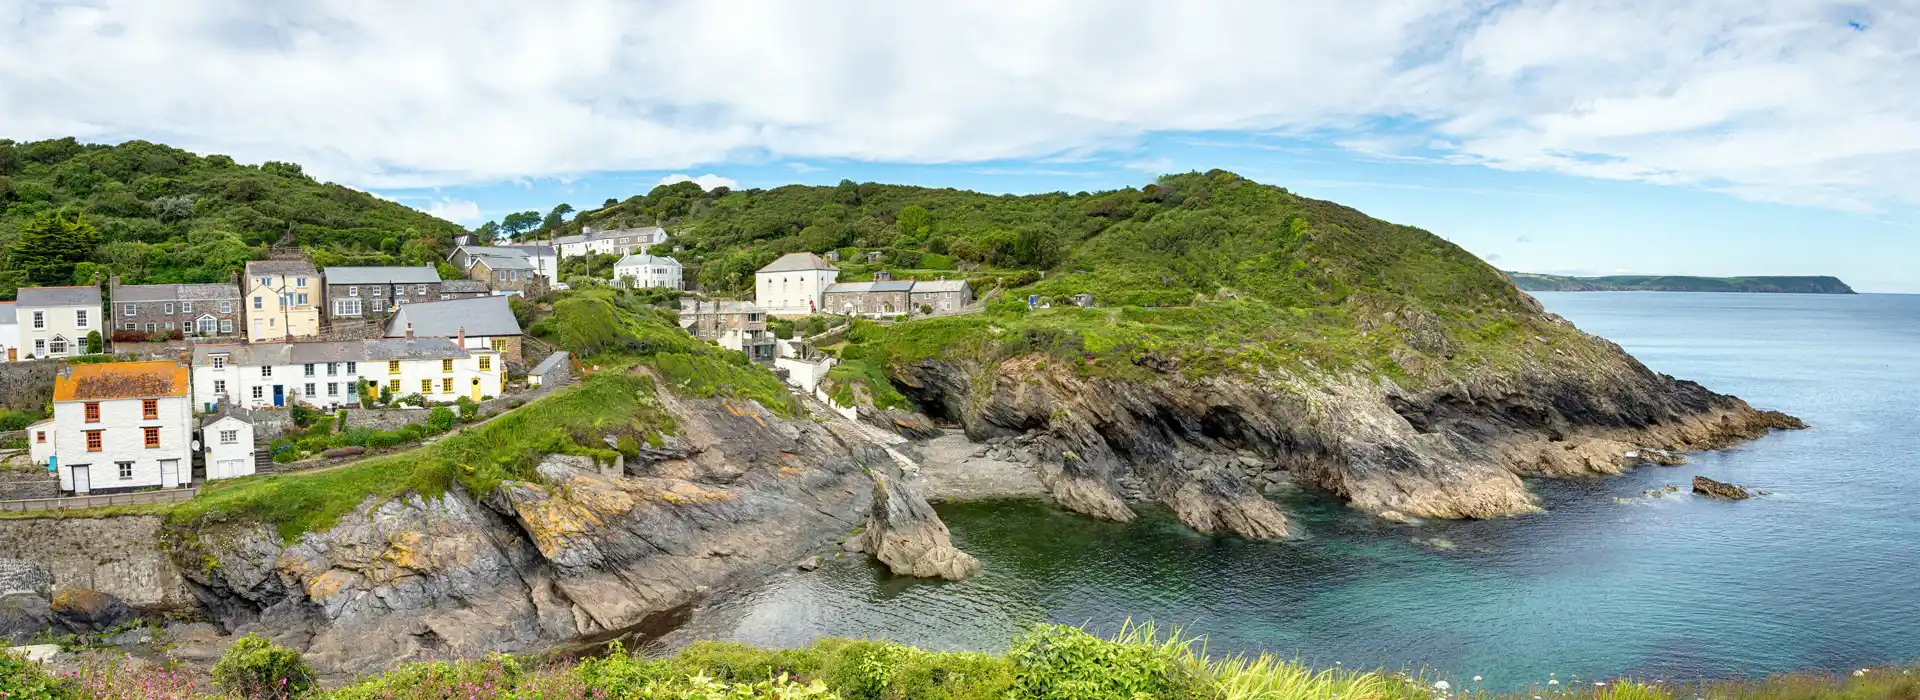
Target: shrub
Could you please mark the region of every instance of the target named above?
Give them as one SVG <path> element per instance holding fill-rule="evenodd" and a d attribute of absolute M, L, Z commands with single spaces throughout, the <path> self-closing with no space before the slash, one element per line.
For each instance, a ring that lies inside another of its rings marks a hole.
<path fill-rule="evenodd" d="M 426 424 L 435 434 L 449 432 L 454 426 L 456 418 L 454 411 L 445 406 L 435 406 L 430 412 Z"/>
<path fill-rule="evenodd" d="M 459 416 L 462 421 L 472 421 L 475 417 L 479 408 L 478 403 L 474 401 L 468 396 L 461 396 L 456 400 Z"/>
<path fill-rule="evenodd" d="M 301 404 L 297 403 L 290 408 L 291 417 L 296 426 L 303 428 L 313 425 L 322 414 L 321 412 Z"/>
<path fill-rule="evenodd" d="M 347 430 L 348 409 L 341 408 L 336 410 L 335 419 L 335 432 L 339 433 L 343 433 Z"/>
<path fill-rule="evenodd" d="M 85 339 L 87 354 L 97 354 L 102 352 L 104 343 L 102 335 L 99 331 L 93 331 L 88 333 Z"/>
<path fill-rule="evenodd" d="M 1039 700 L 1130 700 L 1141 697 L 1164 698 L 1207 698 L 1211 691 L 1207 676 L 1188 643 L 1176 635 L 1158 639 L 1151 625 L 1128 626 L 1116 640 L 1101 639 L 1073 626 L 1043 625 L 1018 640 L 1007 655 L 1019 675 L 1012 695 Z"/>
<path fill-rule="evenodd" d="M 314 685 L 314 673 L 301 658 L 298 652 L 280 646 L 258 636 L 249 635 L 236 641 L 213 668 L 212 675 L 215 685 L 230 693 L 249 698 L 291 698 L 309 690 Z"/>
<path fill-rule="evenodd" d="M 80 699 L 84 697 L 78 688 L 66 681 L 43 671 L 41 665 L 5 649 L 0 649 L 0 697 L 41 698 L 52 700 Z"/>

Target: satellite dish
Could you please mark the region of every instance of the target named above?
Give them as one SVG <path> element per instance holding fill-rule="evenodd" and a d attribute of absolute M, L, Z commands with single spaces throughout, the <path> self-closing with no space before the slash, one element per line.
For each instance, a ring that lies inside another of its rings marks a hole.
<path fill-rule="evenodd" d="M 203 448 L 200 440 L 196 439 L 191 441 L 191 451 L 201 451 Z M 210 451 L 210 445 L 209 447 L 208 451 Z"/>

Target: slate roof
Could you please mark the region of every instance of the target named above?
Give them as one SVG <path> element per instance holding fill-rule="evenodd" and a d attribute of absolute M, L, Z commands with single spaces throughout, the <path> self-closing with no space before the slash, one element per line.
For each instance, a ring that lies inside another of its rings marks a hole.
<path fill-rule="evenodd" d="M 491 269 L 497 270 L 508 269 L 534 269 L 534 265 L 527 257 L 518 255 L 479 255 L 472 258 L 475 264 L 485 264 Z"/>
<path fill-rule="evenodd" d="M 297 342 L 285 343 L 289 349 L 288 364 L 322 364 L 336 362 L 360 361 L 366 359 L 366 352 L 363 346 L 365 341 L 322 341 L 318 342 Z"/>
<path fill-rule="evenodd" d="M 55 379 L 53 400 L 57 402 L 85 401 L 186 396 L 190 388 L 187 367 L 170 361 L 145 361 L 141 362 L 113 362 L 64 366 Z"/>
<path fill-rule="evenodd" d="M 442 293 L 490 293 L 491 289 L 486 283 L 478 280 L 458 279 L 442 281 Z"/>
<path fill-rule="evenodd" d="M 463 328 L 468 336 L 515 336 L 521 334 L 521 329 L 511 310 L 506 296 L 488 296 L 472 298 L 410 304 L 402 306 L 389 320 L 386 330 L 387 338 L 404 337 L 407 325 L 412 323 L 416 337 L 423 336 L 453 337 Z"/>
<path fill-rule="evenodd" d="M 552 371 L 561 364 L 567 361 L 570 355 L 567 351 L 555 351 L 528 372 L 528 376 L 542 376 Z"/>
<path fill-rule="evenodd" d="M 254 423 L 252 412 L 234 403 L 223 401 L 218 407 L 202 416 L 200 424 L 203 428 L 210 426 L 226 418 L 231 418 L 250 425 Z"/>
<path fill-rule="evenodd" d="M 306 273 L 318 276 L 318 270 L 307 260 L 262 260 L 248 262 L 245 267 L 248 277 L 260 274 L 295 274 Z"/>
<path fill-rule="evenodd" d="M 271 343 L 239 344 L 201 344 L 194 347 L 193 362 L 195 366 L 210 364 L 210 357 L 214 355 L 227 355 L 229 364 L 249 366 L 293 364 L 291 343 Z"/>
<path fill-rule="evenodd" d="M 762 310 L 752 302 L 733 300 L 710 300 L 706 301 L 690 299 L 681 299 L 681 314 L 719 314 L 758 313 Z"/>
<path fill-rule="evenodd" d="M 840 269 L 824 259 L 812 253 L 790 253 L 781 257 L 769 265 L 757 271 L 761 273 L 818 270 L 836 270 Z"/>
<path fill-rule="evenodd" d="M 370 266 L 368 267 L 330 267 L 326 269 L 326 283 L 330 285 L 389 284 L 426 284 L 440 282 L 440 278 L 435 268 L 430 266 Z"/>
<path fill-rule="evenodd" d="M 969 286 L 966 280 L 935 280 L 933 281 L 917 281 L 913 283 L 912 293 L 936 293 L 965 291 Z"/>
<path fill-rule="evenodd" d="M 681 263 L 675 259 L 671 258 L 638 253 L 625 255 L 615 263 L 614 268 L 648 265 L 668 266 L 677 268 L 681 267 Z"/>
<path fill-rule="evenodd" d="M 447 338 L 419 337 L 417 333 L 414 339 L 388 339 L 363 341 L 366 359 L 373 361 L 434 359 L 458 359 L 467 357 L 467 350 L 459 346 L 453 339 Z"/>
<path fill-rule="evenodd" d="M 557 257 L 556 249 L 552 246 L 541 244 L 509 244 L 496 247 L 519 251 L 538 256 Z"/>
<path fill-rule="evenodd" d="M 835 283 L 830 285 L 823 291 L 827 294 L 844 293 L 887 292 L 911 292 L 914 287 L 914 281 L 896 281 Z"/>
<path fill-rule="evenodd" d="M 113 287 L 111 290 L 113 302 L 182 301 L 237 299 L 243 295 L 237 285 L 229 284 L 209 283 L 211 284 L 180 284 L 124 285 Z"/>
<path fill-rule="evenodd" d="M 17 289 L 17 304 L 22 307 L 100 306 L 101 298 L 98 286 L 81 286 L 39 287 L 25 287 Z"/>
<path fill-rule="evenodd" d="M 459 359 L 467 357 L 468 353 L 451 338 L 437 337 L 419 337 L 412 339 L 397 338 L 368 340 L 288 342 L 195 346 L 194 365 L 207 365 L 211 355 L 228 354 L 230 365 L 245 366 L 277 365 L 277 366 L 394 360 Z"/>

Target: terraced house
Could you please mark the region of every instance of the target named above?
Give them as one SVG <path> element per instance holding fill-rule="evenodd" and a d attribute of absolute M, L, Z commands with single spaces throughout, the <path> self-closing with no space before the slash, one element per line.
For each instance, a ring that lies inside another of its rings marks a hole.
<path fill-rule="evenodd" d="M 35 454 L 45 454 L 57 471 L 61 491 L 75 495 L 124 492 L 158 487 L 171 488 L 191 484 L 191 451 L 192 411 L 187 367 L 168 361 L 77 364 L 62 367 L 54 382 L 52 421 L 31 427 L 40 448 Z"/>
<path fill-rule="evenodd" d="M 312 336 L 319 333 L 321 326 L 321 305 L 323 301 L 322 276 L 312 264 L 304 260 L 265 260 L 246 263 L 244 285 L 246 289 L 243 311 L 244 327 L 247 339 L 258 342 Z"/>
<path fill-rule="evenodd" d="M 522 363 L 522 330 L 507 298 L 502 296 L 490 296 L 405 306 L 388 320 L 385 336 L 389 338 L 406 338 L 417 334 L 422 337 L 456 337 L 461 339 L 462 346 L 473 350 L 488 349 L 501 353 L 506 361 L 515 364 Z"/>
<path fill-rule="evenodd" d="M 461 346 L 465 338 L 412 337 L 399 339 L 200 345 L 194 349 L 192 372 L 194 405 L 208 412 L 223 404 L 249 409 L 291 406 L 297 404 L 326 409 L 359 404 L 363 388 L 397 397 L 418 394 L 430 402 L 447 403 L 463 397 L 478 400 L 499 396 L 504 390 L 506 367 L 499 354 L 489 348 L 469 349 Z"/>
<path fill-rule="evenodd" d="M 28 358 L 67 357 L 86 353 L 86 337 L 95 331 L 105 332 L 101 318 L 101 298 L 98 286 L 81 286 L 20 288 L 17 292 L 16 317 L 19 327 L 19 343 Z"/>
<path fill-rule="evenodd" d="M 242 300 L 238 283 L 123 285 L 116 275 L 110 279 L 109 290 L 110 327 L 112 331 L 145 334 L 176 331 L 185 336 L 231 336 L 239 334 Z"/>
<path fill-rule="evenodd" d="M 361 319 L 379 321 L 389 316 L 400 306 L 410 303 L 421 303 L 440 300 L 442 284 L 436 268 L 429 266 L 411 267 L 330 267 L 325 270 L 326 305 L 329 319 L 336 321 Z"/>

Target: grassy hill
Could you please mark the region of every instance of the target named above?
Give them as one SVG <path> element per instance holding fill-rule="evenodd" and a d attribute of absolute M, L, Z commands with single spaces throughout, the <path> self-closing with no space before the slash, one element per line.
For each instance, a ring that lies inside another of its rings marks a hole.
<path fill-rule="evenodd" d="M 264 256 L 268 247 L 285 235 L 309 249 L 318 265 L 432 264 L 450 236 L 463 230 L 460 226 L 349 187 L 316 181 L 291 163 L 270 162 L 257 166 L 240 165 L 225 155 L 200 155 L 140 140 L 112 146 L 80 143 L 68 138 L 24 143 L 0 141 L 0 298 L 12 298 L 15 287 L 36 284 L 72 284 L 97 275 L 120 274 L 130 283 L 203 282 L 224 280 L 247 260 Z M 69 234 L 77 221 L 92 233 L 75 253 L 83 258 L 45 267 L 28 259 L 39 245 L 15 245 L 25 228 L 46 220 L 61 212 Z"/>
<path fill-rule="evenodd" d="M 1838 278 L 1828 276 L 1778 276 L 1710 277 L 1659 275 L 1625 275 L 1594 277 L 1575 277 L 1516 272 L 1507 272 L 1520 288 L 1529 291 L 1643 291 L 1850 294 L 1856 293 Z"/>

